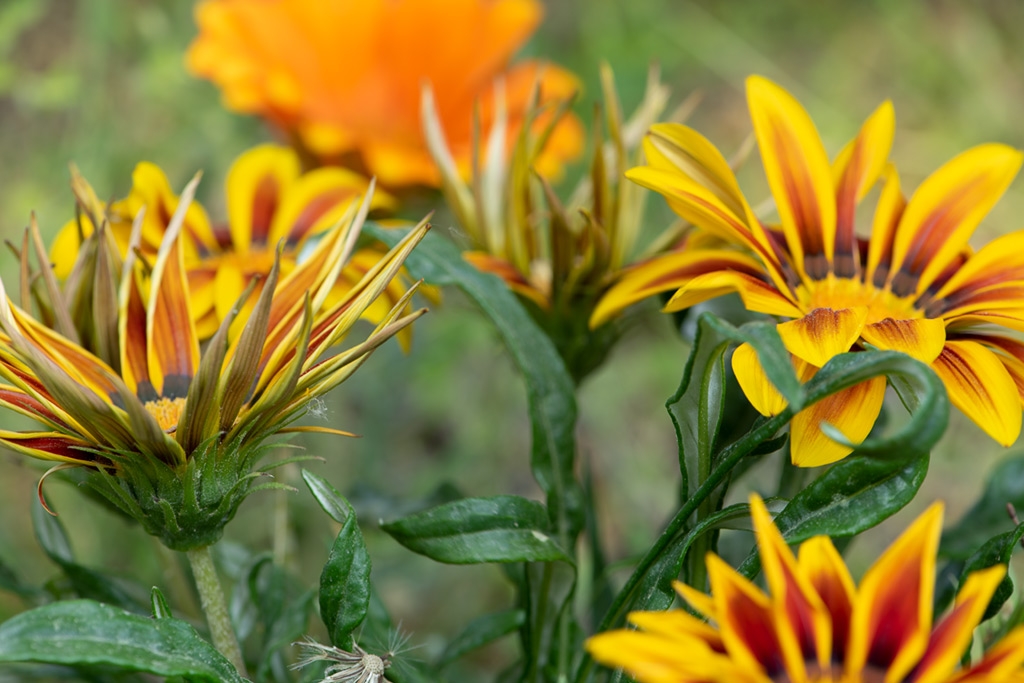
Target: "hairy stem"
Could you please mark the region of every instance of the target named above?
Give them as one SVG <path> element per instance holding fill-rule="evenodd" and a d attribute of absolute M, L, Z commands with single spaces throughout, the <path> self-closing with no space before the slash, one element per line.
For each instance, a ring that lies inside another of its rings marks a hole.
<path fill-rule="evenodd" d="M 239 644 L 231 623 L 224 595 L 213 560 L 210 545 L 202 548 L 186 551 L 200 597 L 201 606 L 206 617 L 213 644 L 235 667 L 243 677 L 247 675 Z"/>

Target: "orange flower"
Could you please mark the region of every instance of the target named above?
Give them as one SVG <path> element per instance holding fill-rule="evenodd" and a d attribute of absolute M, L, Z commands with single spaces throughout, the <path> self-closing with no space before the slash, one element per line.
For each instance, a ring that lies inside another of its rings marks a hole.
<path fill-rule="evenodd" d="M 543 12 L 537 0 L 206 0 L 196 10 L 200 33 L 188 52 L 187 63 L 192 72 L 216 83 L 223 91 L 226 106 L 236 111 L 259 114 L 295 136 L 316 155 L 328 159 L 357 154 L 368 171 L 387 185 L 439 184 L 439 174 L 426 148 L 419 115 L 422 86 L 428 82 L 434 91 L 444 128 L 466 173 L 469 169 L 474 106 L 480 106 L 483 129 L 491 128 L 496 84 L 502 81 L 510 120 L 509 140 L 513 140 L 534 86 L 539 84 L 543 100 L 564 100 L 580 87 L 572 73 L 531 59 L 509 67 L 511 57 L 537 27 Z M 540 171 L 557 174 L 563 162 L 580 155 L 583 135 L 577 118 L 567 116 L 552 136 Z"/>

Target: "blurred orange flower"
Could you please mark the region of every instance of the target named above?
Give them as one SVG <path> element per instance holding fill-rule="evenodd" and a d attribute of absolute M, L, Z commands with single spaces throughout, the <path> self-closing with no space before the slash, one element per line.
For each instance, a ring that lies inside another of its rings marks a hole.
<path fill-rule="evenodd" d="M 195 11 L 200 33 L 188 51 L 187 62 L 191 72 L 215 82 L 222 90 L 227 108 L 261 115 L 286 131 L 322 161 L 360 162 L 385 185 L 440 184 L 439 173 L 428 152 L 419 118 L 422 86 L 431 85 L 440 117 L 459 166 L 468 175 L 472 143 L 474 107 L 479 106 L 482 130 L 491 129 L 495 100 L 503 98 L 509 121 L 508 140 L 514 140 L 535 86 L 540 88 L 541 102 L 564 100 L 580 88 L 575 76 L 562 68 L 528 59 L 509 66 L 511 57 L 536 28 L 544 13 L 537 0 L 204 0 Z M 581 154 L 584 131 L 577 117 L 567 116 L 557 125 L 538 168 L 544 174 L 557 176 L 563 163 Z"/>

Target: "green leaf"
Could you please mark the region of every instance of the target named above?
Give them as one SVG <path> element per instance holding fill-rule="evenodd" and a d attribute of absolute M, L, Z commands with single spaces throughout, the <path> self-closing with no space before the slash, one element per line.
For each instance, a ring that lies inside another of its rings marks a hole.
<path fill-rule="evenodd" d="M 575 477 L 575 426 L 577 411 L 573 382 L 553 343 L 540 329 L 503 282 L 494 275 L 483 273 L 465 261 L 456 246 L 434 232 L 427 235 L 406 260 L 406 266 L 414 277 L 436 286 L 457 286 L 484 311 L 493 322 L 525 380 L 532 432 L 532 451 L 531 464 L 534 477 L 546 495 L 551 518 L 558 524 L 561 519 L 576 531 L 583 526 L 582 491 Z M 405 230 L 385 230 L 368 225 L 363 232 L 391 246 L 398 243 L 405 234 Z"/>
<path fill-rule="evenodd" d="M 337 522 L 342 524 L 346 522 L 350 507 L 348 503 L 340 493 L 325 479 L 305 469 L 301 469 L 301 475 L 316 500 L 324 511 Z"/>
<path fill-rule="evenodd" d="M 144 596 L 144 591 L 119 578 L 112 577 L 81 565 L 75 562 L 69 539 L 59 519 L 45 510 L 37 499 L 31 504 L 31 515 L 37 540 L 50 559 L 59 566 L 78 597 L 92 599 L 141 614 L 147 614 L 150 607 Z"/>
<path fill-rule="evenodd" d="M 1012 504 L 1017 510 L 1024 510 L 1024 453 L 1014 453 L 1002 459 L 988 476 L 983 493 L 959 522 L 944 532 L 940 548 L 940 555 L 951 558 L 965 559 L 975 553 L 982 544 L 982 540 L 1013 529 L 1014 523 L 1008 512 L 1007 505 Z"/>
<path fill-rule="evenodd" d="M 152 619 L 89 600 L 55 602 L 20 614 L 0 625 L 0 663 L 31 662 L 62 665 L 103 665 L 126 671 L 144 672 L 160 676 L 179 676 L 210 683 L 242 683 L 242 679 L 229 662 L 204 640 L 185 622 L 172 618 Z"/>
<path fill-rule="evenodd" d="M 550 523 L 544 505 L 516 496 L 497 496 L 487 498 L 468 498 L 446 504 L 384 524 L 381 528 L 410 550 L 440 562 L 455 564 L 468 564 L 498 562 L 571 561 L 550 533 Z"/>
<path fill-rule="evenodd" d="M 321 616 L 326 626 L 333 645 L 344 648 L 350 647 L 353 633 L 365 618 L 369 606 L 371 561 L 353 509 L 343 498 L 347 511 L 343 526 L 333 544 L 327 561 L 321 573 L 319 600 Z"/>
<path fill-rule="evenodd" d="M 909 503 L 920 488 L 928 469 L 929 458 L 926 453 L 909 462 L 877 459 L 865 456 L 852 456 L 838 462 L 792 499 L 775 518 L 775 524 L 788 543 L 798 543 L 818 535 L 841 537 L 856 535 L 880 523 Z M 754 575 L 759 567 L 755 549 L 741 566 L 740 571 L 748 575 Z"/>
<path fill-rule="evenodd" d="M 512 609 L 503 612 L 487 615 L 474 619 L 461 633 L 451 640 L 436 664 L 437 668 L 441 668 L 457 660 L 469 652 L 514 632 L 524 625 L 526 620 L 526 615 L 523 609 Z"/>
<path fill-rule="evenodd" d="M 807 405 L 835 393 L 877 376 L 885 375 L 904 386 L 915 386 L 916 404 L 910 418 L 898 432 L 889 436 L 870 437 L 859 445 L 850 444 L 858 454 L 897 459 L 905 461 L 923 453 L 928 453 L 941 437 L 948 423 L 950 405 L 944 384 L 928 366 L 900 352 L 871 350 L 841 354 L 832 358 L 806 385 Z M 832 429 L 828 435 L 841 443 L 846 439 L 836 430 Z"/>
<path fill-rule="evenodd" d="M 737 343 L 748 343 L 753 347 L 768 378 L 795 411 L 805 405 L 805 390 L 796 375 L 790 354 L 786 349 L 778 333 L 776 324 L 771 322 L 749 322 L 737 328 L 711 314 L 703 314 L 701 318 L 709 328 L 713 329 L 721 336 Z"/>
<path fill-rule="evenodd" d="M 172 612 L 163 594 L 155 585 L 151 590 L 150 598 L 153 618 L 158 619 L 168 618 L 172 617 Z"/>
<path fill-rule="evenodd" d="M 666 402 L 666 408 L 675 429 L 684 491 L 688 497 L 694 493 L 710 472 L 712 453 L 721 420 L 724 401 L 724 359 L 730 340 L 713 327 L 711 314 L 704 314 L 699 318 L 694 342 L 677 391 Z"/>

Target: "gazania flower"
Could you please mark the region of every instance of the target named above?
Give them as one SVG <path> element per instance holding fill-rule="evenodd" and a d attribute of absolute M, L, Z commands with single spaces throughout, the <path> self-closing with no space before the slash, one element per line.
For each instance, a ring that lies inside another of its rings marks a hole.
<path fill-rule="evenodd" d="M 355 157 L 385 185 L 437 184 L 440 176 L 427 151 L 419 118 L 422 85 L 429 82 L 436 95 L 439 113 L 462 168 L 468 174 L 474 109 L 479 103 L 485 126 L 492 124 L 495 83 L 503 81 L 511 134 L 521 125 L 533 87 L 538 83 L 544 100 L 564 99 L 580 88 L 574 76 L 557 66 L 527 60 L 510 66 L 509 61 L 541 21 L 542 6 L 534 0 L 207 0 L 196 9 L 199 33 L 186 58 L 191 72 L 215 82 L 222 90 L 227 108 L 260 115 L 290 134 L 322 159 L 349 162 Z M 570 115 L 561 120 L 541 161 L 541 172 L 554 173 L 581 152 L 582 138 L 578 120 Z"/>
<path fill-rule="evenodd" d="M 610 69 L 602 68 L 607 135 L 601 130 L 602 119 L 598 119 L 593 134 L 591 171 L 563 204 L 550 185 L 535 173 L 537 163 L 550 139 L 548 134 L 566 112 L 566 102 L 553 109 L 535 101 L 512 150 L 505 154 L 501 142 L 505 136 L 506 118 L 502 108 L 483 148 L 474 150 L 474 172 L 467 184 L 462 178 L 429 90 L 424 101 L 424 118 L 428 143 L 442 174 L 444 195 L 467 239 L 464 258 L 480 270 L 499 276 L 522 300 L 557 345 L 572 375 L 579 380 L 601 362 L 615 333 L 608 328 L 596 331 L 587 330 L 587 320 L 600 296 L 632 257 L 642 224 L 644 191 L 620 179 L 625 169 L 637 160 L 642 133 L 663 112 L 669 92 L 652 69 L 644 100 L 630 119 L 624 122 Z M 536 127 L 543 118 L 551 119 L 546 129 Z"/>
<path fill-rule="evenodd" d="M 106 361 L 38 321 L 30 312 L 13 304 L 0 286 L 0 376 L 7 383 L 0 388 L 0 405 L 39 421 L 43 428 L 28 432 L 0 431 L 0 443 L 31 456 L 94 470 L 93 485 L 172 549 L 189 550 L 213 543 L 244 497 L 255 489 L 253 469 L 268 439 L 290 431 L 338 431 L 291 426 L 313 400 L 348 378 L 373 350 L 424 312 L 402 315 L 412 289 L 400 298 L 365 341 L 328 356 L 388 286 L 427 227 L 420 225 L 341 297 L 334 296 L 335 283 L 350 257 L 372 199 L 367 198 L 327 231 L 305 260 L 283 275 L 279 256 L 241 333 L 229 342 L 228 331 L 248 293 L 240 295 L 211 340 L 201 349 L 192 311 L 195 299 L 187 276 L 184 231 L 196 180 L 183 193 L 161 241 L 155 260 L 149 262 L 140 248 L 144 218 L 138 217 L 116 286 L 116 305 L 96 327 L 113 331 L 116 352 Z M 57 291 L 48 308 L 59 309 L 66 304 Z M 106 269 L 76 267 L 79 272 L 110 272 Z"/>
<path fill-rule="evenodd" d="M 632 613 L 628 619 L 641 630 L 616 630 L 592 637 L 586 645 L 597 661 L 626 670 L 641 683 L 953 683 L 1020 681 L 1024 652 L 1024 629 L 1016 629 L 988 650 L 981 660 L 963 669 L 958 665 L 1006 569 L 1002 565 L 971 574 L 961 587 L 954 608 L 943 618 L 933 624 L 935 560 L 941 530 L 942 504 L 934 504 L 897 539 L 855 586 L 841 556 L 826 535 L 806 540 L 795 557 L 775 526 L 760 497 L 751 498 L 752 515 L 768 591 L 763 592 L 712 553 L 707 558 L 711 595 L 677 583 L 676 590 L 707 622 L 683 610 Z"/>
<path fill-rule="evenodd" d="M 183 252 L 199 339 L 210 338 L 246 288 L 254 286 L 231 334 L 237 334 L 258 297 L 263 283 L 275 261 L 276 246 L 282 244 L 281 275 L 288 275 L 305 249 L 336 222 L 368 188 L 367 179 L 340 168 L 324 168 L 302 173 L 297 153 L 286 147 L 265 144 L 244 152 L 233 163 L 226 180 L 227 224 L 212 224 L 205 209 L 196 202 L 189 206 L 183 226 Z M 92 234 L 94 221 L 106 219 L 123 258 L 127 254 L 130 231 L 135 216 L 143 212 L 139 249 L 146 258 L 155 257 L 179 201 L 161 168 L 145 161 L 135 167 L 131 194 L 105 208 L 100 203 L 86 204 L 81 220 L 69 222 L 56 237 L 50 251 L 57 278 L 66 279 L 84 236 Z M 381 247 L 369 246 L 356 250 L 337 280 L 333 297 L 341 296 L 358 282 L 386 253 Z M 385 317 L 405 290 L 401 277 L 391 282 L 383 295 L 366 310 L 365 317 L 375 324 Z M 394 201 L 384 192 L 374 193 L 371 209 L 391 208 Z M 407 348 L 411 340 L 411 327 L 401 333 L 400 341 Z"/>
<path fill-rule="evenodd" d="M 765 170 L 781 223 L 767 226 L 756 217 L 721 155 L 709 141 L 687 127 L 664 124 L 654 125 L 645 143 L 649 165 L 628 172 L 633 181 L 662 193 L 677 214 L 720 239 L 726 246 L 681 252 L 657 258 L 636 269 L 610 291 L 590 321 L 595 326 L 629 304 L 657 292 L 677 290 L 665 310 L 676 311 L 729 292 L 738 292 L 748 310 L 789 319 L 777 327 L 802 379 L 807 380 L 834 355 L 869 346 L 903 352 L 931 366 L 945 384 L 952 402 L 1002 446 L 1013 443 L 1021 430 L 1021 402 L 1024 391 L 1024 344 L 998 328 L 1024 331 L 1024 231 L 998 238 L 974 254 L 967 243 L 973 232 L 1008 187 L 1021 165 L 1022 153 L 1001 144 L 980 145 L 957 156 L 926 179 L 908 201 L 904 198 L 895 169 L 887 161 L 894 129 L 893 109 L 886 101 L 831 163 L 809 116 L 789 93 L 761 77 L 752 77 L 747 81 L 748 101 Z M 855 444 L 867 436 L 882 406 L 886 380 L 880 377 L 843 391 L 798 413 L 791 425 L 792 462 L 805 466 L 823 465 L 843 457 L 851 450 L 827 438 L 818 426 L 827 420 Z M 785 408 L 783 399 L 766 379 L 753 350 L 742 345 L 733 356 L 733 368 L 749 400 L 764 415 L 773 415 Z M 883 183 L 868 238 L 856 235 L 855 207 L 880 179 Z"/>

